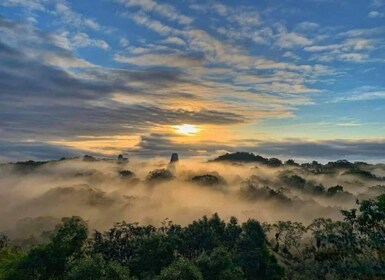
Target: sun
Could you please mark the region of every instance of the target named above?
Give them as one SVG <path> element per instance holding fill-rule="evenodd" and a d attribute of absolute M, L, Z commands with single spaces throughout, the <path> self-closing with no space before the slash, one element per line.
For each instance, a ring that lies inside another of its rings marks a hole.
<path fill-rule="evenodd" d="M 181 125 L 177 125 L 173 126 L 173 127 L 177 133 L 187 135 L 193 135 L 197 134 L 200 130 L 196 125 L 188 124 L 183 124 Z"/>

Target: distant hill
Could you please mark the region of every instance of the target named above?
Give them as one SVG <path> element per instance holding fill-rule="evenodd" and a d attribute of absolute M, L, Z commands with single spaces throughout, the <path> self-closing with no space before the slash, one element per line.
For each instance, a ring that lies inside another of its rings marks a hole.
<path fill-rule="evenodd" d="M 261 156 L 246 152 L 236 152 L 234 153 L 227 153 L 223 155 L 219 156 L 212 161 L 217 162 L 224 161 L 243 162 L 249 162 L 268 163 L 268 159 Z"/>

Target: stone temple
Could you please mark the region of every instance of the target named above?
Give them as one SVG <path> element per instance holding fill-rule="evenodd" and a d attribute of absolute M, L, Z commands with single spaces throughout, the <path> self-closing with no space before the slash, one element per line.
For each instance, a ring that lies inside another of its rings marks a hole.
<path fill-rule="evenodd" d="M 177 153 L 172 153 L 171 158 L 169 163 L 171 164 L 172 163 L 178 162 L 179 161 L 179 157 Z"/>

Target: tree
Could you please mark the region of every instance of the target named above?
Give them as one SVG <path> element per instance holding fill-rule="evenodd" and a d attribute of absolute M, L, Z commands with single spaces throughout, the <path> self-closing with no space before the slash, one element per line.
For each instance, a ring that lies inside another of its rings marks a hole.
<path fill-rule="evenodd" d="M 266 238 L 262 228 L 258 222 L 251 220 L 239 226 L 237 219 L 232 217 L 227 224 L 216 214 L 209 218 L 205 216 L 185 227 L 175 225 L 170 221 L 165 220 L 159 228 L 150 225 L 142 226 L 138 224 L 118 223 L 108 231 L 101 233 L 96 231 L 89 240 L 87 227 L 81 219 L 76 217 L 67 218 L 56 228 L 51 237 L 49 243 L 36 246 L 26 254 L 15 252 L 4 252 L 8 245 L 0 250 L 0 280 L 36 279 L 59 280 L 84 279 L 99 279 L 103 280 L 112 279 L 211 279 L 216 280 L 245 279 L 281 279 L 283 271 L 272 254 L 268 250 L 266 244 Z"/>
<path fill-rule="evenodd" d="M 273 233 L 274 237 L 274 246 L 273 244 L 274 251 L 287 256 L 292 256 L 300 251 L 301 242 L 304 235 L 306 231 L 306 227 L 301 223 L 297 222 L 285 221 L 279 221 L 268 228 L 266 230 Z"/>
<path fill-rule="evenodd" d="M 151 183 L 155 183 L 159 182 L 172 180 L 174 177 L 171 171 L 166 169 L 156 169 L 148 173 L 146 180 Z"/>
<path fill-rule="evenodd" d="M 211 253 L 205 252 L 198 256 L 196 260 L 196 264 L 199 268 L 205 280 L 218 280 L 245 279 L 244 274 L 241 267 L 235 265 L 231 254 L 226 248 L 222 247 L 216 247 Z"/>
<path fill-rule="evenodd" d="M 191 262 L 187 259 L 179 258 L 167 267 L 163 269 L 160 275 L 157 279 L 160 280 L 182 280 L 180 279 L 187 280 L 201 280 L 205 279 L 203 278 L 201 273 L 197 267 Z"/>
<path fill-rule="evenodd" d="M 282 165 L 282 161 L 276 158 L 272 158 L 268 159 L 268 160 L 267 164 L 272 167 L 278 167 Z"/>
<path fill-rule="evenodd" d="M 249 220 L 242 225 L 242 233 L 237 241 L 236 250 L 237 257 L 237 262 L 244 272 L 247 279 L 282 279 L 284 272 L 283 268 L 279 266 L 274 256 L 272 256 L 268 250 L 265 242 L 266 238 L 265 234 L 260 224 L 254 220 Z"/>
<path fill-rule="evenodd" d="M 76 280 L 80 279 L 85 280 L 96 280 L 94 279 L 103 280 L 107 280 L 111 279 L 118 280 L 128 280 L 132 279 L 130 276 L 128 268 L 121 265 L 117 262 L 111 261 L 105 261 L 101 255 L 97 255 L 90 257 L 88 256 L 81 259 L 72 264 L 65 278 L 68 280 Z"/>
<path fill-rule="evenodd" d="M 24 254 L 16 247 L 11 245 L 9 240 L 5 235 L 1 234 L 0 235 L 0 280 L 7 279 L 11 279 L 11 276 L 16 274 L 17 272 L 18 274 L 17 268 L 18 270 L 18 264 L 20 261 L 24 256 Z"/>
<path fill-rule="evenodd" d="M 334 195 L 338 193 L 342 193 L 344 190 L 342 186 L 338 185 L 328 188 L 327 193 L 329 195 Z"/>
<path fill-rule="evenodd" d="M 57 279 L 63 277 L 67 264 L 70 259 L 76 259 L 81 257 L 82 249 L 88 235 L 88 230 L 83 220 L 78 217 L 74 217 L 70 218 L 64 218 L 62 224 L 58 226 L 51 239 L 51 243 L 40 245 L 34 248 L 26 255 L 21 258 L 13 274 L 8 275 L 6 279 L 12 279 L 14 280 L 21 279 L 25 280 L 30 279 Z"/>
<path fill-rule="evenodd" d="M 129 263 L 129 267 L 134 275 L 138 275 L 145 276 L 142 278 L 154 278 L 155 275 L 159 274 L 162 269 L 173 262 L 174 258 L 174 249 L 172 245 L 166 236 L 155 233 L 145 237 L 137 239 L 137 245 L 134 250 L 132 258 Z"/>
<path fill-rule="evenodd" d="M 298 162 L 297 164 L 293 159 L 288 159 L 285 163 L 285 165 L 292 166 L 299 166 Z"/>
<path fill-rule="evenodd" d="M 218 174 L 212 175 L 214 174 L 207 174 L 203 175 L 199 175 L 195 176 L 191 179 L 192 182 L 205 186 L 213 186 L 222 184 L 226 184 L 226 183 L 225 179 Z"/>
<path fill-rule="evenodd" d="M 181 254 L 188 258 L 195 257 L 199 255 L 204 251 L 211 251 L 216 247 L 220 245 L 223 240 L 226 224 L 219 218 L 218 214 L 214 214 L 211 218 L 205 216 L 189 225 L 181 232 L 181 237 L 184 241 L 180 250 Z"/>

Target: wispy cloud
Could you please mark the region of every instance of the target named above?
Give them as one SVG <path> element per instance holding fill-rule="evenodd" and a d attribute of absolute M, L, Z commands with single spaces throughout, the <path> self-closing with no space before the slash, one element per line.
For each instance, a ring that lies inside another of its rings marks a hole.
<path fill-rule="evenodd" d="M 7 6 L 21 6 L 33 11 L 34 10 L 44 11 L 45 9 L 45 8 L 41 0 L 4 0 L 0 5 Z"/>
<path fill-rule="evenodd" d="M 180 34 L 180 31 L 177 29 L 165 24 L 158 20 L 155 20 L 149 17 L 144 13 L 140 11 L 140 12 L 132 14 L 133 13 L 125 13 L 126 16 L 134 21 L 138 24 L 143 25 L 152 30 L 160 34 L 165 35 L 176 34 Z"/>
<path fill-rule="evenodd" d="M 153 0 L 116 0 L 116 2 L 123 4 L 127 7 L 138 7 L 142 10 L 146 12 L 151 12 L 160 15 L 160 16 L 169 20 L 178 22 L 180 24 L 190 24 L 193 20 L 193 18 L 183 15 L 179 12 L 171 5 L 159 3 Z"/>
<path fill-rule="evenodd" d="M 88 18 L 84 16 L 79 13 L 73 11 L 67 3 L 63 1 L 60 2 L 55 5 L 55 11 L 57 14 L 65 23 L 73 25 L 79 28 L 84 27 L 89 28 L 95 30 L 99 30 L 102 28 L 101 27 L 94 19 Z"/>
<path fill-rule="evenodd" d="M 334 99 L 334 102 L 338 102 L 355 101 L 361 101 L 376 100 L 380 100 L 385 99 L 385 90 L 361 90 L 363 91 L 356 92 L 352 94 L 345 96 L 338 97 Z"/>
<path fill-rule="evenodd" d="M 378 24 L 384 1 L 376 0 L 366 4 L 356 3 L 357 7 L 366 7 L 355 23 L 346 16 L 334 23 L 334 19 L 320 16 L 333 6 L 340 13 L 348 16 L 351 7 L 331 1 L 285 1 L 281 3 L 219 2 L 132 0 L 120 0 L 92 3 L 92 9 L 85 11 L 83 2 L 40 0 L 5 0 L 0 3 L 6 15 L 0 18 L 0 87 L 0 128 L 2 136 L 23 141 L 35 137 L 38 144 L 47 141 L 56 145 L 78 145 L 77 139 L 82 136 L 107 137 L 129 134 L 138 139 L 156 141 L 151 138 L 161 137 L 165 148 L 177 141 L 166 133 L 167 127 L 183 122 L 206 125 L 212 130 L 221 129 L 221 133 L 240 139 L 239 131 L 247 135 L 266 130 L 266 124 L 276 123 L 284 127 L 289 122 L 299 121 L 292 129 L 305 136 L 308 129 L 304 120 L 325 111 L 335 114 L 334 122 L 326 121 L 322 138 L 342 130 L 351 133 L 365 127 L 368 139 L 379 134 L 369 129 L 365 118 L 372 113 L 372 102 L 380 108 L 384 99 L 382 76 L 385 44 L 385 29 Z M 194 150 L 194 144 L 203 150 L 230 149 L 231 143 L 223 137 L 216 142 L 205 134 L 203 138 L 209 143 L 195 143 L 179 147 Z M 340 109 L 348 103 L 352 108 L 353 119 L 342 119 Z M 252 148 L 243 141 L 237 144 Z M 145 143 L 139 142 L 139 146 L 145 150 Z M 266 134 L 278 136 L 269 130 Z"/>
<path fill-rule="evenodd" d="M 66 31 L 59 34 L 53 35 L 54 38 L 58 45 L 64 48 L 71 49 L 90 47 L 94 47 L 106 50 L 110 48 L 109 44 L 105 41 L 103 40 L 90 38 L 88 34 L 83 32 L 75 33 L 71 33 Z"/>
<path fill-rule="evenodd" d="M 324 62 L 328 62 L 336 60 L 354 62 L 364 62 L 373 61 L 373 58 L 371 58 L 371 52 L 375 50 L 379 46 L 381 41 L 375 39 L 371 39 L 359 37 L 354 36 L 353 38 L 348 38 L 341 42 L 336 44 L 322 45 L 315 45 L 309 46 L 304 48 L 305 51 L 312 53 L 319 53 L 312 55 L 312 59 Z"/>
<path fill-rule="evenodd" d="M 372 11 L 368 13 L 368 17 L 371 18 L 380 18 L 385 17 L 385 13 L 384 13 L 377 11 Z"/>
<path fill-rule="evenodd" d="M 279 32 L 277 36 L 277 40 L 275 44 L 277 47 L 282 48 L 291 48 L 308 46 L 312 44 L 312 41 L 304 36 L 298 33 L 292 32 L 288 32 L 282 27 Z"/>

